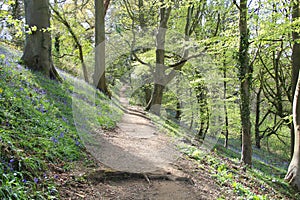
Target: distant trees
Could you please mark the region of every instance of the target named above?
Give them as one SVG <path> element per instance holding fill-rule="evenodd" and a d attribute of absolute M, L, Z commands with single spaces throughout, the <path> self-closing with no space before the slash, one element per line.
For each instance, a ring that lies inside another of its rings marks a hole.
<path fill-rule="evenodd" d="M 78 50 L 78 56 L 81 64 L 83 76 L 85 81 L 88 82 L 89 82 L 88 72 L 84 57 L 84 54 L 83 45 L 79 36 L 74 27 L 70 23 L 64 14 L 64 13 L 59 12 L 57 3 L 56 1 L 54 6 L 51 6 L 52 12 L 53 10 L 53 15 L 55 19 L 64 25 L 71 36 Z M 57 45 L 61 45 L 60 44 L 59 38 L 60 36 L 58 33 L 55 38 L 57 46 L 56 44 L 55 47 L 59 57 L 59 55 L 60 53 Z"/>
<path fill-rule="evenodd" d="M 25 12 L 25 18 L 27 27 L 26 30 L 26 38 L 24 50 L 23 54 L 22 59 L 25 65 L 30 69 L 42 72 L 45 76 L 54 79 L 59 79 L 59 76 L 54 67 L 52 60 L 51 46 L 52 46 L 51 36 L 50 29 L 50 19 L 49 0 L 41 0 L 37 1 L 33 0 L 24 0 Z"/>

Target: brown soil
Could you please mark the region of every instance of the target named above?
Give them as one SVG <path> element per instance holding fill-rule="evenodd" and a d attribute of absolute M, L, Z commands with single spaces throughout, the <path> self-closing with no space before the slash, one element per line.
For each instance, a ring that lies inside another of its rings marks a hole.
<path fill-rule="evenodd" d="M 62 199 L 114 199 L 126 200 L 130 199 L 137 200 L 181 200 L 215 199 L 222 194 L 224 194 L 210 176 L 206 169 L 200 169 L 197 165 L 181 154 L 176 150 L 175 143 L 171 138 L 158 131 L 155 127 L 139 107 L 130 107 L 123 94 L 121 96 L 121 102 L 126 109 L 126 113 L 116 129 L 111 131 L 99 131 L 95 133 L 94 143 L 86 146 L 96 160 L 102 163 L 97 169 L 86 169 L 79 164 L 72 173 L 61 173 L 58 182 L 61 186 L 59 191 Z"/>

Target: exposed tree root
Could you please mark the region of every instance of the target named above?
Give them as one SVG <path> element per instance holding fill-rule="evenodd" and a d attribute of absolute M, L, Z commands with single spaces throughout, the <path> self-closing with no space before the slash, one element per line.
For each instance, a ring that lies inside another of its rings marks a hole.
<path fill-rule="evenodd" d="M 194 184 L 193 180 L 187 177 L 182 177 L 176 176 L 163 172 L 155 173 L 157 172 L 151 173 L 135 173 L 122 171 L 102 170 L 98 170 L 87 174 L 87 179 L 92 181 L 93 182 L 101 182 L 103 183 L 109 181 L 119 181 L 139 179 L 145 179 L 150 185 L 151 181 L 149 180 L 156 180 L 175 181 L 179 181 L 186 182 L 190 184 Z"/>
<path fill-rule="evenodd" d="M 300 175 L 298 171 L 300 170 L 294 165 L 290 165 L 290 166 L 286 175 L 284 179 L 287 182 L 293 187 L 299 191 L 300 191 Z"/>

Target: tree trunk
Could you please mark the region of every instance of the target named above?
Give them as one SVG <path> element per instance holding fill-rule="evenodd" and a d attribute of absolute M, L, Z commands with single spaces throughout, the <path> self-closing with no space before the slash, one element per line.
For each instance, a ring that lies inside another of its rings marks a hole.
<path fill-rule="evenodd" d="M 240 38 L 239 57 L 240 71 L 239 77 L 241 82 L 240 87 L 241 105 L 240 107 L 241 111 L 242 133 L 242 151 L 241 160 L 244 164 L 251 165 L 252 163 L 252 157 L 251 134 L 250 111 L 250 97 L 251 75 L 251 70 L 249 64 L 249 57 L 248 53 L 249 43 L 249 36 L 247 24 L 247 15 L 248 11 L 247 6 L 247 0 L 240 0 L 240 15 L 239 22 Z"/>
<path fill-rule="evenodd" d="M 179 99 L 177 97 L 176 109 L 176 113 L 175 118 L 176 120 L 180 120 L 182 112 L 181 111 L 181 103 Z"/>
<path fill-rule="evenodd" d="M 143 88 L 145 99 L 145 100 L 146 105 L 149 101 L 150 103 L 152 91 L 151 89 L 151 86 L 148 84 L 147 84 L 143 86 Z"/>
<path fill-rule="evenodd" d="M 146 110 L 152 110 L 153 113 L 159 116 L 160 114 L 160 110 L 162 102 L 163 92 L 164 89 L 167 82 L 166 81 L 166 76 L 165 72 L 166 68 L 165 63 L 165 38 L 167 29 L 167 25 L 171 11 L 171 7 L 167 7 L 163 6 L 160 9 L 160 26 L 158 30 L 158 32 L 156 36 L 156 66 L 154 74 L 154 88 L 151 99 L 146 108 Z M 162 3 L 164 3 L 164 0 L 161 0 Z"/>
<path fill-rule="evenodd" d="M 260 85 L 256 98 L 256 110 L 255 127 L 255 144 L 258 149 L 262 148 L 261 147 L 261 138 L 259 130 L 260 124 L 260 106 L 261 96 L 262 86 Z"/>
<path fill-rule="evenodd" d="M 291 151 L 292 159 L 289 166 L 288 171 L 284 179 L 289 182 L 293 186 L 300 190 L 300 168 L 299 170 L 300 164 L 300 106 L 300 75 L 299 77 L 300 60 L 299 56 L 300 50 L 300 44 L 295 40 L 299 39 L 299 34 L 294 30 L 292 34 L 294 43 L 292 51 L 292 91 L 294 95 L 293 104 L 293 124 L 291 134 L 291 144 L 293 148 Z M 292 1 L 293 9 L 292 17 L 294 22 L 300 15 L 299 4 L 299 0 L 295 1 Z"/>
<path fill-rule="evenodd" d="M 291 162 L 289 166 L 288 171 L 285 177 L 286 182 L 287 181 L 293 186 L 300 190 L 300 141 L 300 92 L 300 80 L 298 77 L 298 84 L 297 82 L 293 103 L 293 119 L 295 134 L 295 138 L 294 153 Z"/>
<path fill-rule="evenodd" d="M 104 21 L 105 14 L 104 1 L 102 0 L 95 0 L 95 72 L 93 76 L 94 82 L 95 87 L 105 94 L 110 97 L 111 97 L 111 95 L 107 87 L 105 75 L 105 19 Z"/>
<path fill-rule="evenodd" d="M 32 70 L 39 71 L 45 75 L 45 76 L 53 79 L 57 79 L 61 80 L 53 65 L 52 61 L 51 46 L 52 43 L 51 38 L 51 34 L 49 29 L 50 27 L 50 19 L 49 0 L 41 0 L 37 1 L 31 0 L 24 0 L 25 13 L 25 17 L 26 23 L 29 27 L 33 33 L 26 34 L 26 38 L 24 50 L 22 58 L 21 58 L 25 65 Z"/>
<path fill-rule="evenodd" d="M 142 31 L 144 31 L 146 27 L 145 19 L 144 10 L 144 5 L 143 1 L 145 0 L 138 0 L 139 16 L 139 24 Z"/>
<path fill-rule="evenodd" d="M 300 45 L 296 40 L 300 39 L 300 35 L 299 34 L 297 31 L 293 31 L 292 34 L 293 41 L 296 42 L 293 44 L 292 55 L 292 96 L 294 96 L 298 79 L 298 74 L 300 67 L 300 56 L 299 58 L 300 50 Z M 296 21 L 300 16 L 299 3 L 300 5 L 299 0 L 295 1 L 291 1 L 293 10 L 292 13 L 292 17 L 293 21 Z M 293 158 L 293 154 L 295 142 L 295 136 L 294 125 L 292 125 L 291 130 L 291 151 L 290 149 L 291 158 Z"/>
<path fill-rule="evenodd" d="M 227 97 L 227 79 L 226 81 L 227 76 L 227 72 L 225 60 L 225 54 L 224 52 L 224 56 L 223 71 L 223 76 L 224 80 L 223 87 L 224 85 L 223 91 L 224 89 L 223 93 L 224 97 L 224 105 L 225 121 L 225 130 L 224 134 L 225 136 L 224 147 L 227 148 L 228 146 L 229 133 L 228 126 L 229 126 L 228 117 L 227 105 L 226 101 Z"/>

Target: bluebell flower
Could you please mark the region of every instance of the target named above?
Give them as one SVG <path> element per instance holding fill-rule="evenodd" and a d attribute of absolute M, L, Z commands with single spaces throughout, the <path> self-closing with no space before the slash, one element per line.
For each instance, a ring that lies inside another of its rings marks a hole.
<path fill-rule="evenodd" d="M 65 122 L 69 121 L 67 119 L 67 117 L 66 119 L 63 115 L 62 117 L 62 120 Z"/>
<path fill-rule="evenodd" d="M 25 179 L 23 179 L 22 182 L 25 183 L 28 181 Z"/>
<path fill-rule="evenodd" d="M 42 113 L 48 112 L 47 111 L 42 104 L 39 108 L 36 109 Z"/>
<path fill-rule="evenodd" d="M 58 142 L 57 138 L 53 137 L 51 137 L 51 139 L 54 143 L 58 143 Z"/>
<path fill-rule="evenodd" d="M 56 174 L 54 176 L 55 179 L 58 179 L 59 176 Z"/>
<path fill-rule="evenodd" d="M 35 177 L 34 180 L 35 183 L 37 184 L 39 180 L 37 180 L 39 179 Z"/>
<path fill-rule="evenodd" d="M 42 89 L 40 92 L 40 94 L 45 95 L 46 93 L 46 91 Z"/>
<path fill-rule="evenodd" d="M 76 138 L 75 140 L 75 145 L 78 146 L 80 145 L 80 143 Z"/>
<path fill-rule="evenodd" d="M 5 60 L 5 65 L 10 66 L 11 66 L 10 62 L 6 59 Z"/>
<path fill-rule="evenodd" d="M 22 70 L 24 68 L 19 64 L 15 67 L 19 70 Z"/>
<path fill-rule="evenodd" d="M 63 138 L 64 137 L 64 133 L 62 132 L 61 131 L 59 138 Z"/>

